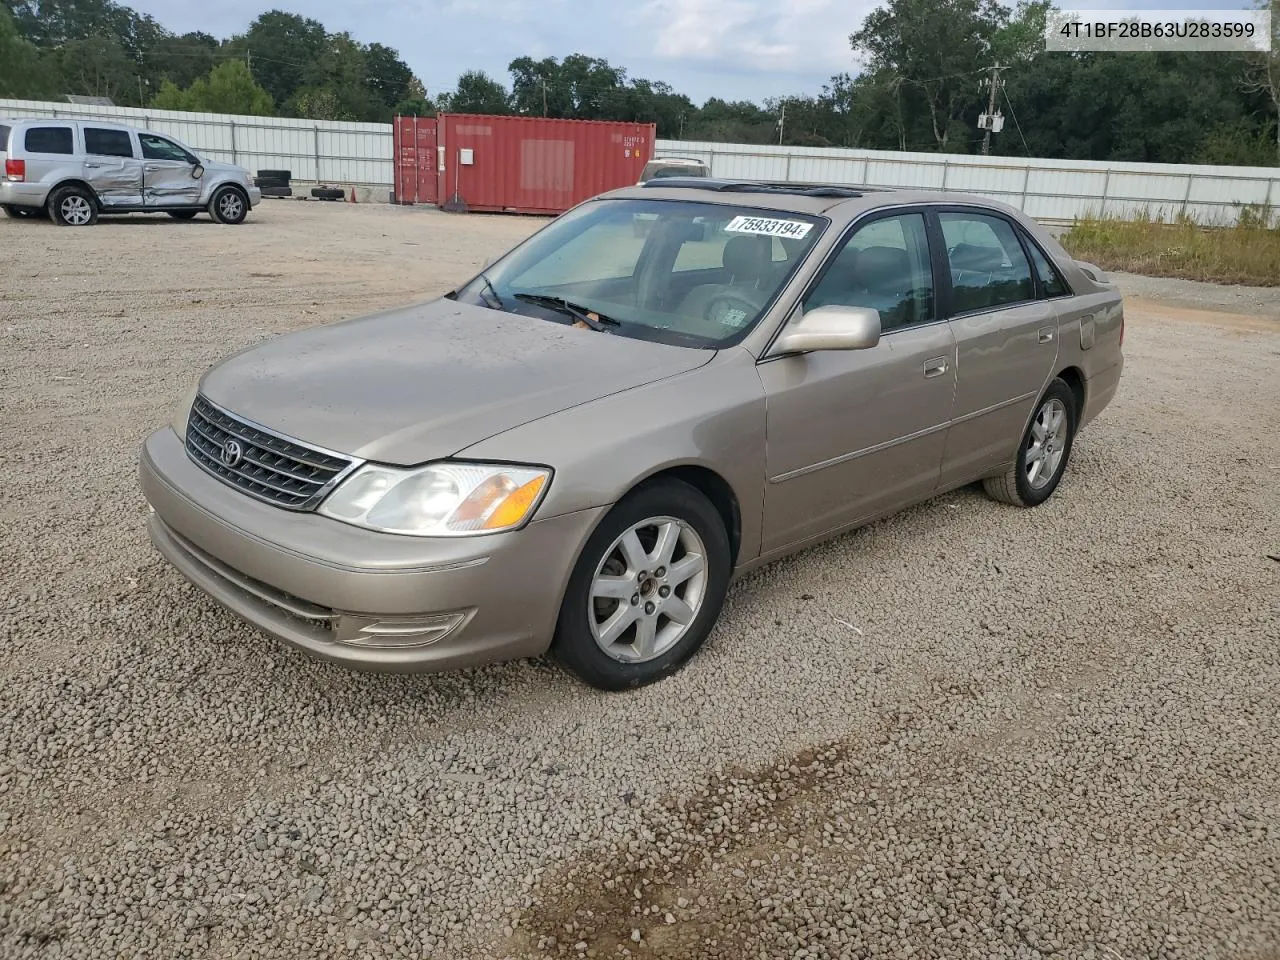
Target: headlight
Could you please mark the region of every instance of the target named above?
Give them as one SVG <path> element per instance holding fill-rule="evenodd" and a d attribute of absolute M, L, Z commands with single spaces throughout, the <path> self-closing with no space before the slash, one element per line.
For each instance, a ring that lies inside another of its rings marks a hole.
<path fill-rule="evenodd" d="M 519 526 L 534 512 L 549 483 L 551 471 L 542 467 L 444 462 L 409 470 L 366 463 L 340 484 L 322 503 L 318 512 L 334 519 L 383 532 L 422 536 L 462 536 L 499 532 Z"/>

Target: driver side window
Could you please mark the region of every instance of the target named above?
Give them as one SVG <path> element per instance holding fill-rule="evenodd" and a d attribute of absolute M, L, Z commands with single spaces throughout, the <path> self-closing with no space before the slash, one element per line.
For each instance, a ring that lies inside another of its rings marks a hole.
<path fill-rule="evenodd" d="M 922 213 L 909 213 L 877 219 L 857 229 L 833 258 L 819 282 L 802 304 L 805 311 L 827 305 L 867 307 L 879 311 L 883 331 L 888 331 L 930 321 L 934 318 L 935 294 L 924 217 Z"/>
<path fill-rule="evenodd" d="M 163 160 L 194 163 L 195 159 L 188 154 L 185 150 L 168 140 L 153 134 L 143 133 L 139 135 L 143 158 L 153 160 Z"/>

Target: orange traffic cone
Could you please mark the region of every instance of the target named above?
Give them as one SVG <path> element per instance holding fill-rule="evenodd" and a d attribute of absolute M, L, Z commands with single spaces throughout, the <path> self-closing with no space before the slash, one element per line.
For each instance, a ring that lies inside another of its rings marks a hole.
<path fill-rule="evenodd" d="M 349 202 L 353 203 L 357 202 L 355 189 L 352 186 L 350 193 L 350 197 Z"/>

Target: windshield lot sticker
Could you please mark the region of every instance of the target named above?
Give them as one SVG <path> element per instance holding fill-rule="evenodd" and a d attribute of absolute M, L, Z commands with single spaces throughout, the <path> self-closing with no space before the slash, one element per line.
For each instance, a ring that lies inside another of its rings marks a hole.
<path fill-rule="evenodd" d="M 726 232 L 752 234 L 797 239 L 804 238 L 812 228 L 812 224 L 800 221 L 743 216 L 736 216 L 725 228 Z"/>

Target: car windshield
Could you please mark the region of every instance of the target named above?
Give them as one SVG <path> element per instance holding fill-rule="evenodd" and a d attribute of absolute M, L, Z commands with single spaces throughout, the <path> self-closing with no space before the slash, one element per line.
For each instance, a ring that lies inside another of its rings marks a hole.
<path fill-rule="evenodd" d="M 721 348 L 740 341 L 759 320 L 827 225 L 823 218 L 745 206 L 645 199 L 592 201 L 557 219 L 457 292 L 459 301 L 590 328 L 603 333 L 706 349 Z"/>

